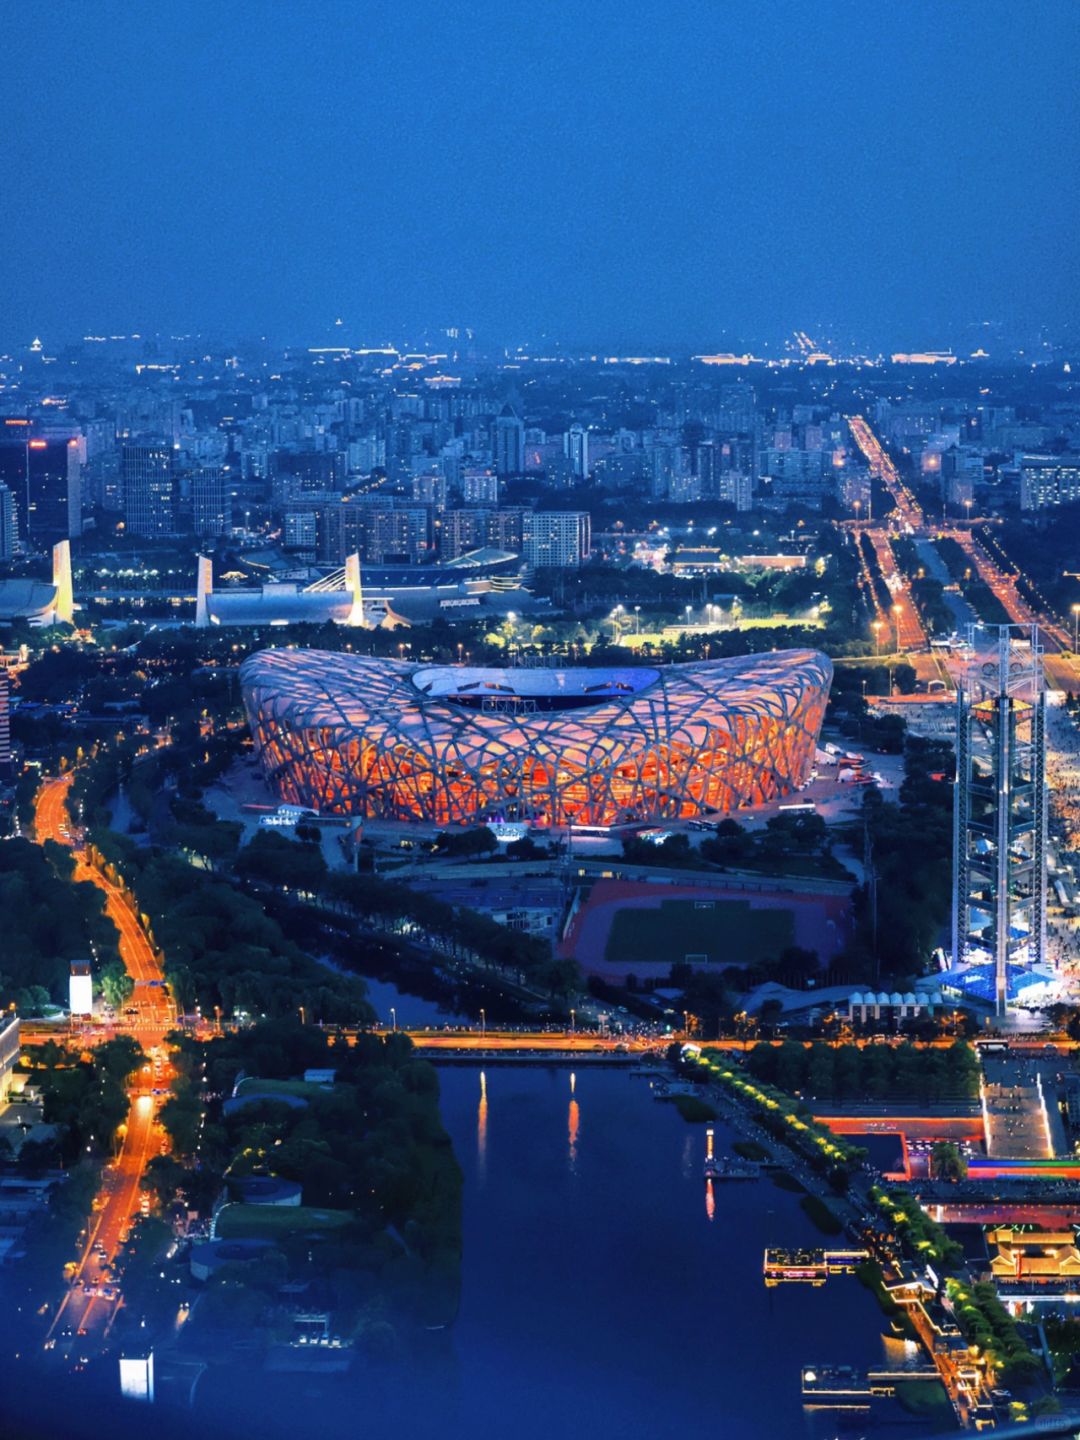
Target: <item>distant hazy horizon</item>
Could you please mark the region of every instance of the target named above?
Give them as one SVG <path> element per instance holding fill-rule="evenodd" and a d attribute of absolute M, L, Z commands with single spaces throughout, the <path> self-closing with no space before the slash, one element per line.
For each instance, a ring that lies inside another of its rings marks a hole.
<path fill-rule="evenodd" d="M 92 6 L 9 6 L 0 18 L 5 65 L 5 255 L 0 267 L 0 333 L 5 343 L 139 329 L 259 334 L 303 344 L 343 317 L 358 339 L 417 337 L 426 326 L 474 325 L 483 343 L 695 348 L 779 343 L 792 328 L 848 337 L 865 349 L 959 345 L 985 319 L 1021 343 L 1045 325 L 1069 334 L 1077 325 L 1080 130 L 1075 75 L 1080 7 L 1058 0 L 1027 7 L 990 0 L 885 4 L 674 0 L 661 3 L 477 0 L 471 5 L 317 2 L 299 8 L 260 3 L 140 8 L 104 0 Z"/>

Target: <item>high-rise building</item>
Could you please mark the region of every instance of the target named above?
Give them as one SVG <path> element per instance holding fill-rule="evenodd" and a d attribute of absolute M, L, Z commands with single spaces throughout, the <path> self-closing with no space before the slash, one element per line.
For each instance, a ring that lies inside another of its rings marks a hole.
<path fill-rule="evenodd" d="M 490 469 L 466 469 L 461 476 L 462 497 L 465 504 L 497 506 L 499 497 L 499 485 L 498 476 Z"/>
<path fill-rule="evenodd" d="M 1045 768 L 1045 702 L 1041 644 L 1038 625 L 971 626 L 967 664 L 958 689 L 956 738 L 957 772 L 954 806 L 953 964 L 986 971 L 986 990 L 1000 1016 L 1013 994 L 1015 971 L 1042 963 L 1045 947 L 1047 798 Z"/>
<path fill-rule="evenodd" d="M 514 475 L 523 473 L 525 469 L 525 426 L 511 406 L 507 403 L 495 421 L 493 441 L 495 468 L 498 475 Z"/>
<path fill-rule="evenodd" d="M 191 493 L 192 527 L 196 535 L 202 537 L 221 537 L 230 526 L 231 497 L 229 493 L 224 469 L 220 466 L 203 466 L 195 470 L 191 477 Z"/>
<path fill-rule="evenodd" d="M 45 547 L 81 534 L 81 453 L 79 441 L 73 437 L 47 438 L 32 434 L 28 425 L 21 421 L 6 421 L 0 439 L 0 484 L 6 485 L 13 494 L 19 535 L 30 547 Z"/>
<path fill-rule="evenodd" d="M 8 780 L 12 767 L 12 755 L 10 733 L 10 682 L 8 672 L 0 656 L 0 780 Z"/>
<path fill-rule="evenodd" d="M 440 532 L 440 557 L 444 562 L 456 559 L 465 554 L 484 547 L 488 542 L 489 511 L 479 508 L 449 510 L 443 515 Z"/>
<path fill-rule="evenodd" d="M 172 445 L 164 441 L 125 443 L 122 452 L 122 478 L 125 524 L 128 533 L 149 538 L 169 535 L 175 533 L 175 483 Z"/>
<path fill-rule="evenodd" d="M 448 482 L 441 470 L 427 470 L 414 474 L 411 478 L 411 487 L 412 499 L 418 503 L 431 506 L 438 514 L 444 511 L 447 505 Z"/>
<path fill-rule="evenodd" d="M 318 542 L 317 554 L 320 561 L 341 565 L 349 554 L 358 553 L 364 562 L 378 564 L 418 564 L 432 557 L 432 513 L 429 506 L 345 499 L 320 507 L 318 514 L 317 526 Z"/>
<path fill-rule="evenodd" d="M 78 438 L 68 437 L 52 439 L 31 438 L 28 443 L 27 492 L 27 539 L 35 546 L 50 546 L 62 540 L 78 537 L 82 532 L 81 505 L 81 453 Z"/>
<path fill-rule="evenodd" d="M 1080 501 L 1080 455 L 1071 454 L 1055 455 L 1025 455 L 1019 458 L 1020 503 L 1022 510 L 1032 510 Z"/>
<path fill-rule="evenodd" d="M 13 556 L 17 534 L 15 496 L 6 484 L 0 483 L 0 563 L 9 561 Z"/>
<path fill-rule="evenodd" d="M 591 539 L 591 528 L 589 512 L 525 511 L 523 516 L 522 543 L 523 558 L 527 564 L 535 568 L 553 567 L 576 568 L 589 558 Z"/>
<path fill-rule="evenodd" d="M 564 435 L 564 453 L 569 460 L 575 479 L 586 479 L 589 473 L 589 439 L 588 432 L 581 424 L 573 424 Z"/>

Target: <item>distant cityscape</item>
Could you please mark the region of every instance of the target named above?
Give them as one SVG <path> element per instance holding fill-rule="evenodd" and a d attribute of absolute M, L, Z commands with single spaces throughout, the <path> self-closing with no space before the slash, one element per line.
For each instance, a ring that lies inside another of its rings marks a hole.
<path fill-rule="evenodd" d="M 1080 386 L 1069 350 L 845 356 L 800 329 L 780 357 L 490 353 L 465 329 L 421 349 L 134 336 L 29 342 L 0 360 L 0 892 L 7 942 L 0 970 L 0 1301 L 5 1369 L 56 1435 L 83 1399 L 134 1433 L 149 1404 L 167 1433 L 295 1433 L 313 1386 L 333 1435 L 367 1402 L 381 1425 L 416 1422 L 429 1396 L 466 1430 L 478 1313 L 517 1326 L 481 1258 L 497 1242 L 553 1315 L 561 1304 L 519 1233 L 486 1210 L 542 1162 L 555 1187 L 537 1210 L 546 1228 L 567 1208 L 594 1234 L 610 1178 L 590 1115 L 652 1138 L 616 1182 L 678 1226 L 715 1287 L 733 1263 L 756 1325 L 811 1324 L 773 1354 L 770 1395 L 737 1391 L 738 1435 L 847 1421 L 919 1432 L 1078 1423 L 1080 1249 L 1080 646 Z M 723 1215 L 763 1243 L 744 1261 L 714 1253 Z"/>

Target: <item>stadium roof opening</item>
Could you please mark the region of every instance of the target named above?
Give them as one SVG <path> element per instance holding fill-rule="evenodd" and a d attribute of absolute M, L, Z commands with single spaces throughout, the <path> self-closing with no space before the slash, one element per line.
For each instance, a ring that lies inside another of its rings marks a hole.
<path fill-rule="evenodd" d="M 494 697 L 514 698 L 530 702 L 537 711 L 581 708 L 640 693 L 658 681 L 660 672 L 651 668 L 591 669 L 584 667 L 565 669 L 515 669 L 445 666 L 418 670 L 411 681 L 422 694 L 473 708 L 483 708 L 484 702 Z"/>

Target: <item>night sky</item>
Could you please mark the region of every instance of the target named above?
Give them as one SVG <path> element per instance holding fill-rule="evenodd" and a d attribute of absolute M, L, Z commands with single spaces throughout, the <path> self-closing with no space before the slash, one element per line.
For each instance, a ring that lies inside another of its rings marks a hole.
<path fill-rule="evenodd" d="M 32 0 L 2 7 L 0 339 L 12 343 L 130 330 L 195 330 L 313 341 L 341 316 L 349 340 L 401 339 L 438 325 L 475 325 L 486 341 L 695 347 L 783 337 L 794 325 L 884 346 L 947 343 L 974 322 L 991 319 L 1022 333 L 1077 320 L 1080 5 L 1073 0 L 891 0 L 446 0 L 123 3 Z"/>

